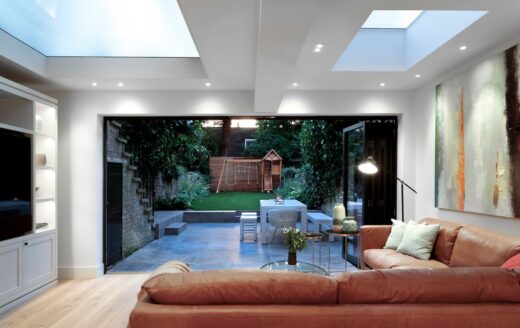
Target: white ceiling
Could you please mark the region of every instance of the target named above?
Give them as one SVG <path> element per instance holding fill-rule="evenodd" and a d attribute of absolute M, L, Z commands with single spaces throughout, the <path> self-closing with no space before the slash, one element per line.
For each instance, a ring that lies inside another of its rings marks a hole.
<path fill-rule="evenodd" d="M 117 90 L 117 82 L 123 81 L 125 90 L 205 90 L 205 82 L 211 82 L 211 90 L 253 90 L 255 94 L 255 110 L 261 112 L 276 112 L 286 91 L 293 89 L 292 82 L 298 82 L 298 90 L 356 90 L 381 89 L 379 83 L 385 81 L 385 89 L 414 89 L 422 86 L 459 65 L 509 39 L 520 31 L 520 0 L 491 1 L 487 0 L 363 0 L 178 0 L 201 58 L 72 58 L 46 57 L 44 69 L 32 69 L 40 83 L 42 78 L 59 88 L 79 90 L 92 90 L 91 82 L 97 81 L 99 90 Z M 487 10 L 488 14 L 411 68 L 404 72 L 336 72 L 331 69 L 372 10 Z M 32 64 L 8 56 L 0 44 L 0 63 L 25 66 L 25 72 Z M 317 42 L 325 45 L 322 52 L 316 54 L 313 50 Z M 469 48 L 462 53 L 458 49 L 463 44 Z M 417 74 L 422 74 L 420 79 L 413 78 Z"/>

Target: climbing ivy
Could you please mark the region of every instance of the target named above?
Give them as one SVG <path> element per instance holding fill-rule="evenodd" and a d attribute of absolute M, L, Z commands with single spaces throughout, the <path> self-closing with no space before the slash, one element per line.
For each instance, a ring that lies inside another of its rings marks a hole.
<path fill-rule="evenodd" d="M 334 199 L 341 184 L 342 170 L 342 132 L 343 128 L 352 124 L 352 120 L 336 120 L 307 120 L 303 121 L 300 135 L 300 143 L 301 147 L 303 164 L 302 169 L 305 182 L 301 198 L 310 208 L 317 208 L 326 202 Z"/>

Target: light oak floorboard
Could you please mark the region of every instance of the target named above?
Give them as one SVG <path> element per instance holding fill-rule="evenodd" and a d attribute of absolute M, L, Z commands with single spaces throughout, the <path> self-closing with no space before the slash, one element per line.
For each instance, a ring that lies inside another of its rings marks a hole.
<path fill-rule="evenodd" d="M 67 280 L 61 281 L 55 286 L 25 303 L 14 308 L 0 316 L 0 327 L 33 328 L 62 328 L 79 327 L 109 328 L 127 327 L 129 314 L 136 302 L 138 292 L 142 284 L 150 274 L 110 274 L 96 279 L 80 280 Z"/>

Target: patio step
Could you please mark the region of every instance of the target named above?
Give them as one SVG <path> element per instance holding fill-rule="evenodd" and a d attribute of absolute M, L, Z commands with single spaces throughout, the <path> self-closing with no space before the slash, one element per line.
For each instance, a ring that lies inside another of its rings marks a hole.
<path fill-rule="evenodd" d="M 142 180 L 142 179 L 138 177 L 134 177 L 131 179 L 135 182 L 141 182 Z"/>
<path fill-rule="evenodd" d="M 149 202 L 149 199 L 142 199 L 139 201 L 143 204 L 149 204 L 150 200 Z"/>
<path fill-rule="evenodd" d="M 139 188 L 135 191 L 138 193 L 144 193 L 147 191 L 143 188 Z"/>
<path fill-rule="evenodd" d="M 237 215 L 237 211 L 184 211 L 184 222 L 191 223 L 239 223 L 240 215 Z"/>
<path fill-rule="evenodd" d="M 123 156 L 129 158 L 133 157 L 133 154 L 129 152 L 123 152 Z"/>
<path fill-rule="evenodd" d="M 187 228 L 187 224 L 184 222 L 174 222 L 167 226 L 164 230 L 164 235 L 178 235 L 183 232 Z"/>
<path fill-rule="evenodd" d="M 138 167 L 137 169 L 137 166 L 133 165 L 128 165 L 128 169 L 133 171 L 137 171 Z"/>
<path fill-rule="evenodd" d="M 155 239 L 158 239 L 165 235 L 165 228 L 169 226 L 170 224 L 175 223 L 184 223 L 183 216 L 183 211 L 154 211 L 154 224 L 156 228 L 155 231 Z"/>

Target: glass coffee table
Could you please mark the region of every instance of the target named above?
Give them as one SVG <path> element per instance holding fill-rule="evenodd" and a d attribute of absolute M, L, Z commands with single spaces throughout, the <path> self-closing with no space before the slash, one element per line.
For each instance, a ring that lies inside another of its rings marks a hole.
<path fill-rule="evenodd" d="M 262 266 L 259 270 L 275 271 L 273 270 L 280 271 L 291 271 L 307 273 L 315 274 L 320 275 L 328 275 L 328 272 L 324 269 L 317 265 L 305 262 L 297 261 L 297 265 L 288 265 L 288 261 L 273 261 L 275 262 L 270 262 Z"/>

